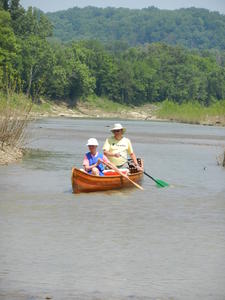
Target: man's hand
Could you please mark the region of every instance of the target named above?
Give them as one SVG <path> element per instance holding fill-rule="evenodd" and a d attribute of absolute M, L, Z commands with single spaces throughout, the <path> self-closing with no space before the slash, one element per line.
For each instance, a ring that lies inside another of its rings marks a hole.
<path fill-rule="evenodd" d="M 143 171 L 143 167 L 142 167 L 138 165 L 136 165 L 137 170 L 139 171 Z"/>
<path fill-rule="evenodd" d="M 115 153 L 114 156 L 115 157 L 119 158 L 121 156 L 120 153 Z"/>

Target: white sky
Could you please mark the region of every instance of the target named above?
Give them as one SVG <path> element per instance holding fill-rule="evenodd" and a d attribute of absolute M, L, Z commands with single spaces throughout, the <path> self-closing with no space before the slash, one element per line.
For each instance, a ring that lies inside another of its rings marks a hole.
<path fill-rule="evenodd" d="M 62 0 L 21 0 L 20 2 L 22 6 L 26 8 L 29 6 L 34 6 L 44 11 L 45 12 L 63 10 L 76 6 L 81 7 L 89 6 L 105 7 L 109 6 L 114 7 L 142 8 L 146 7 L 153 6 L 163 9 L 178 9 L 183 7 L 188 8 L 186 7 L 191 7 L 206 8 L 212 11 L 218 11 L 221 13 L 225 14 L 225 0 L 175 0 L 171 1 L 167 0 L 149 0 L 151 1 L 143 0 Z"/>

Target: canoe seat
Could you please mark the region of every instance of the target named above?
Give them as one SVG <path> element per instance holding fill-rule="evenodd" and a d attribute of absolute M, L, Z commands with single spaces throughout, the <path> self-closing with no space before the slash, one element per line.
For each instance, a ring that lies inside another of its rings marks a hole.
<path fill-rule="evenodd" d="M 117 176 L 118 174 L 116 171 L 112 170 L 104 170 L 103 172 L 105 176 Z M 129 171 L 129 170 L 125 168 L 123 169 L 119 169 L 123 174 L 127 174 Z"/>

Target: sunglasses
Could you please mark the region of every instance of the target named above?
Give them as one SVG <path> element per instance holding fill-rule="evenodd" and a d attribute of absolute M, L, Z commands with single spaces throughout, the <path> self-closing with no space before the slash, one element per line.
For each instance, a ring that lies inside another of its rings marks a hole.
<path fill-rule="evenodd" d="M 121 132 L 123 130 L 121 129 L 119 130 L 113 130 L 113 132 Z"/>

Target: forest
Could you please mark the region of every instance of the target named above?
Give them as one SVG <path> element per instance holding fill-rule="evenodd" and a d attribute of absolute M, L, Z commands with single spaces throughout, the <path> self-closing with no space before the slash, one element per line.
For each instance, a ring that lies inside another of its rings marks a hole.
<path fill-rule="evenodd" d="M 47 16 L 38 10 L 30 7 L 26 10 L 21 6 L 19 0 L 0 0 L 0 90 L 6 93 L 12 92 L 23 93 L 37 102 L 42 97 L 53 100 L 61 100 L 74 103 L 79 99 L 84 99 L 89 95 L 96 95 L 100 97 L 105 97 L 119 103 L 138 106 L 147 103 L 153 103 L 171 100 L 179 104 L 190 101 L 196 101 L 207 106 L 218 100 L 225 99 L 225 58 L 224 43 L 225 17 L 217 13 L 210 13 L 206 10 L 191 9 L 171 12 L 163 11 L 153 8 L 136 11 L 121 9 L 99 9 L 89 8 L 80 10 L 78 19 L 72 13 L 77 11 L 77 8 L 58 13 L 58 19 L 61 14 L 71 14 L 71 19 L 78 24 L 76 28 L 82 29 L 85 19 L 79 23 L 82 18 L 82 12 L 88 11 L 97 16 L 102 15 L 103 21 L 107 16 L 112 29 L 116 19 L 126 21 L 127 27 L 120 26 L 118 34 L 119 40 L 114 40 L 114 32 L 110 37 L 111 41 L 106 43 L 94 39 L 94 35 L 77 35 L 83 40 L 72 40 L 66 43 L 57 40 L 56 29 L 60 27 L 62 23 L 55 23 L 57 14 L 48 14 Z M 175 37 L 176 45 L 171 45 L 165 37 L 169 38 L 164 28 L 179 21 L 184 25 L 184 20 L 188 24 L 190 16 L 196 22 L 196 26 L 188 29 L 189 34 L 197 29 L 200 23 L 205 28 L 202 32 L 204 49 L 186 49 L 190 41 L 186 36 L 186 32 L 182 35 L 182 27 L 180 27 L 180 38 Z M 153 23 L 161 15 L 167 14 L 171 16 L 172 20 L 160 21 L 161 29 L 151 31 L 151 22 L 148 26 L 149 33 L 157 38 L 139 41 L 135 40 L 139 34 L 135 37 L 131 35 L 129 30 L 133 30 L 131 24 L 135 24 L 146 35 L 147 27 L 138 23 L 139 17 L 145 24 L 150 18 Z M 87 32 L 90 24 L 97 32 L 107 30 L 103 22 L 101 26 L 91 24 L 87 23 Z M 123 14 L 130 13 L 130 17 L 124 19 Z M 99 37 L 104 40 L 103 36 L 98 32 Z M 132 19 L 136 14 L 137 22 Z M 67 36 L 67 30 L 65 26 L 65 36 Z M 129 40 L 123 39 L 126 35 Z M 149 18 L 149 12 L 153 17 Z M 64 35 L 62 30 L 60 36 Z M 134 45 L 128 47 L 129 43 Z M 205 23 L 200 22 L 204 19 Z M 162 36 L 160 32 L 164 32 Z"/>
<path fill-rule="evenodd" d="M 225 50 L 225 16 L 217 12 L 211 12 L 207 9 L 193 8 L 174 10 L 163 10 L 153 7 L 141 9 L 115 8 L 110 7 L 106 8 L 87 7 L 83 8 L 74 7 L 70 9 L 46 14 L 52 22 L 54 29 L 54 37 L 64 42 L 75 40 L 97 39 L 102 42 L 107 43 L 114 41 L 122 41 L 130 46 L 142 45 L 146 43 L 153 43 L 160 42 L 172 45 L 182 45 L 187 48 L 207 49 L 211 49 L 215 48 Z"/>

